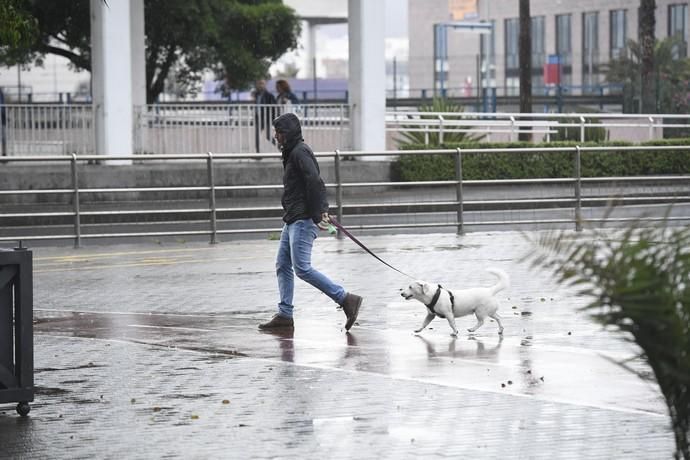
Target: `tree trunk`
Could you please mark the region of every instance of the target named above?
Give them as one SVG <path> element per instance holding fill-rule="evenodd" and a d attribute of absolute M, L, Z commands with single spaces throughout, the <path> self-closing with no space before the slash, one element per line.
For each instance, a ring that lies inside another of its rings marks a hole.
<path fill-rule="evenodd" d="M 654 78 L 655 74 L 654 70 L 655 66 L 654 58 L 655 36 L 655 0 L 640 0 L 639 17 L 639 23 L 641 54 L 641 71 L 640 78 L 641 100 L 641 113 L 656 113 L 656 95 Z"/>
<path fill-rule="evenodd" d="M 531 31 L 530 0 L 520 0 L 519 5 L 519 67 L 520 89 L 520 113 L 532 113 L 532 90 L 531 39 Z M 522 141 L 529 141 L 531 137 L 531 133 L 519 133 L 519 139 Z M 530 118 L 522 118 L 527 120 Z"/>

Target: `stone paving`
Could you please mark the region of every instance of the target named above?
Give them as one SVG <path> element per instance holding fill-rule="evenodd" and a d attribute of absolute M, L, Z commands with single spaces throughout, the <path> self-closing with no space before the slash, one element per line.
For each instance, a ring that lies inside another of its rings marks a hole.
<path fill-rule="evenodd" d="M 20 418 L 9 404 L 0 406 L 0 457 L 13 458 L 516 458 L 522 459 L 631 458 L 671 458 L 674 447 L 665 406 L 656 386 L 628 373 L 614 362 L 634 356 L 637 350 L 616 333 L 602 329 L 579 310 L 587 301 L 519 261 L 531 246 L 520 233 L 494 233 L 364 236 L 365 242 L 387 261 L 420 278 L 458 288 L 492 284 L 493 278 L 483 269 L 496 266 L 509 272 L 513 287 L 499 295 L 506 333 L 500 339 L 494 322 L 488 322 L 476 333 L 450 337 L 448 324 L 438 318 L 420 336 L 412 333 L 426 314 L 420 302 L 403 300 L 397 293 L 409 280 L 377 262 L 349 241 L 322 236 L 315 244 L 314 265 L 366 299 L 358 323 L 349 334 L 343 330 L 344 316 L 327 297 L 298 280 L 296 293 L 295 333 L 266 334 L 255 327 L 274 312 L 277 298 L 274 264 L 277 240 L 255 240 L 238 242 L 94 246 L 78 249 L 41 247 L 34 251 L 35 365 L 36 400 L 28 417 Z M 473 318 L 457 319 L 461 331 L 474 324 Z M 637 359 L 631 365 L 644 372 L 648 368 Z"/>

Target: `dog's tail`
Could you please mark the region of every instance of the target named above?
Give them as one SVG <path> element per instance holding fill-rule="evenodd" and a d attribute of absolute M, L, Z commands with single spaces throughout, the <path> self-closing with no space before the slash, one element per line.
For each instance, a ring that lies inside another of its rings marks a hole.
<path fill-rule="evenodd" d="M 510 285 L 510 279 L 507 273 L 501 269 L 493 268 L 488 268 L 486 271 L 493 274 L 498 278 L 498 282 L 493 286 L 490 289 L 493 295 L 509 287 Z"/>

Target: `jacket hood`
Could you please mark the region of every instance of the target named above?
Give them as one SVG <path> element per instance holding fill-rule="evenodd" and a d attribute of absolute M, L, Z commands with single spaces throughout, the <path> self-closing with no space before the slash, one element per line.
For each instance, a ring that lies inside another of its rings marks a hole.
<path fill-rule="evenodd" d="M 273 125 L 276 131 L 286 136 L 285 144 L 281 146 L 281 151 L 286 155 L 298 142 L 303 141 L 300 122 L 297 116 L 293 113 L 286 113 L 273 120 Z"/>

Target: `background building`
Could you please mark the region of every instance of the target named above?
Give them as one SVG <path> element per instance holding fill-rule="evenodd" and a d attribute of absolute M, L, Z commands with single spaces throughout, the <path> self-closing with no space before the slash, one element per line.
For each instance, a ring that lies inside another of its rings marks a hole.
<path fill-rule="evenodd" d="M 551 55 L 558 55 L 561 65 L 562 84 L 573 94 L 584 94 L 607 90 L 602 66 L 621 54 L 628 39 L 638 40 L 638 0 L 531 0 L 532 38 L 533 94 L 544 92 L 543 67 Z M 445 86 L 450 96 L 467 95 L 470 79 L 472 94 L 481 86 L 495 86 L 499 95 L 517 95 L 519 88 L 518 36 L 519 32 L 519 19 L 518 2 L 514 0 L 476 0 L 475 4 L 479 19 L 494 24 L 494 38 L 463 30 L 448 31 L 448 57 Z M 409 56 L 409 76 L 411 92 L 428 91 L 439 85 L 434 83 L 434 46 L 433 25 L 440 22 L 455 20 L 475 18 L 470 3 L 457 0 L 408 0 Z M 658 40 L 678 34 L 688 43 L 688 2 L 673 0 L 656 0 L 656 36 Z M 490 54 L 494 55 L 494 69 L 489 64 Z M 688 55 L 686 46 L 680 54 Z"/>

